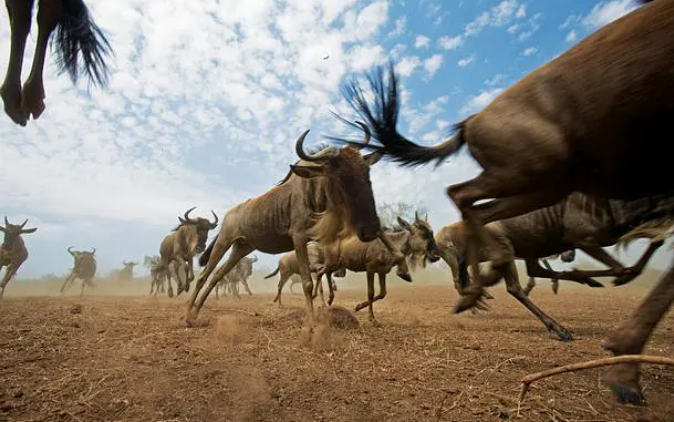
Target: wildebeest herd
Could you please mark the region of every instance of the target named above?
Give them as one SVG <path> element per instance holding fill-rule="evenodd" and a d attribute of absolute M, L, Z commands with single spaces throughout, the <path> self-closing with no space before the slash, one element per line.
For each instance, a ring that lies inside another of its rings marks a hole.
<path fill-rule="evenodd" d="M 375 321 L 371 304 L 386 295 L 386 274 L 396 265 L 399 277 L 411 281 L 408 267 L 442 258 L 450 267 L 460 298 L 454 312 L 484 307 L 485 289 L 504 279 L 508 291 L 563 340 L 571 340 L 570 332 L 536 306 L 521 288 L 514 259 L 524 260 L 529 276 L 572 281 L 594 287 L 602 286 L 593 277 L 612 276 L 617 287 L 637 278 L 649 259 L 669 235 L 674 213 L 674 182 L 667 170 L 671 158 L 662 147 L 671 136 L 669 119 L 674 113 L 674 0 L 653 0 L 596 31 L 561 55 L 533 71 L 495 98 L 486 108 L 455 125 L 456 133 L 440 145 L 425 148 L 405 138 L 397 132 L 400 98 L 394 65 L 366 75 L 369 86 L 367 93 L 357 78 L 343 85 L 343 94 L 362 121 L 349 124 L 365 135 L 362 141 L 330 137 L 346 146 L 327 146 L 309 153 L 303 146 L 308 130 L 294 142 L 298 160 L 279 185 L 230 209 L 223 217 L 218 235 L 206 246 L 208 231 L 216 228 L 219 220 L 191 219 L 187 210 L 178 227 L 161 244 L 160 259 L 151 264 L 154 295 L 167 279 L 169 296 L 173 296 L 172 275 L 178 280 L 177 293 L 188 292 L 195 277 L 192 261 L 197 253 L 204 269 L 198 276 L 186 306 L 185 323 L 192 326 L 213 288 L 239 283 L 231 274 L 249 274 L 250 261 L 242 261 L 254 251 L 272 254 L 288 253 L 279 260 L 279 291 L 292 274 L 300 275 L 306 304 L 309 328 L 314 325 L 313 299 L 322 288 L 321 277 L 326 276 L 332 304 L 335 291 L 331 276 L 345 270 L 367 272 L 367 300 L 356 308 L 368 307 L 370 320 Z M 47 39 L 56 27 L 60 65 L 75 79 L 78 75 L 78 52 L 83 52 L 85 70 L 94 81 L 104 82 L 107 41 L 88 15 L 82 0 L 40 0 L 38 15 L 39 34 L 32 71 L 22 91 L 19 78 L 32 1 L 7 1 L 13 40 L 8 70 L 0 92 L 8 116 L 23 126 L 31 114 L 37 119 L 43 109 L 42 69 Z M 408 166 L 444 160 L 465 145 L 483 170 L 475 179 L 449 186 L 447 194 L 462 213 L 462 221 L 442 229 L 436 237 L 427 220 L 418 217 L 411 223 L 400 219 L 401 230 L 384 230 L 377 215 L 369 171 L 383 156 Z M 636 310 L 601 346 L 617 356 L 641 353 L 654 328 L 674 302 L 674 270 L 672 266 Z M 616 365 L 604 377 L 621 402 L 645 404 L 637 361 Z M 28 255 L 20 234 L 35 232 L 5 221 L 0 261 L 6 269 L 2 290 Z M 577 248 L 610 268 L 606 270 L 556 272 L 540 266 L 540 260 L 562 254 L 568 262 Z M 652 239 L 649 248 L 635 266 L 625 267 L 602 248 L 638 237 Z M 66 282 L 77 277 L 87 282 L 95 271 L 93 253 L 72 251 L 76 264 Z M 481 275 L 479 262 L 490 262 L 489 270 Z M 380 294 L 374 292 L 374 275 L 379 275 Z M 228 250 L 230 255 L 222 266 L 217 266 Z"/>

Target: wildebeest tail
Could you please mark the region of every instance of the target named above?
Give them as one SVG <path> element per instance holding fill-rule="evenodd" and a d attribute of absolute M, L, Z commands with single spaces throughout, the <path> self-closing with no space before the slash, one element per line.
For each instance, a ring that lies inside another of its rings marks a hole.
<path fill-rule="evenodd" d="M 214 245 L 218 238 L 218 235 L 216 235 L 204 251 L 199 258 L 198 262 L 201 267 L 205 267 L 207 264 L 209 260 Z"/>
<path fill-rule="evenodd" d="M 280 266 L 277 266 L 275 270 L 271 273 L 265 276 L 264 275 L 264 279 L 268 279 L 278 274 L 280 270 Z"/>
<path fill-rule="evenodd" d="M 101 29 L 96 24 L 90 15 L 88 9 L 82 0 L 62 0 L 63 12 L 52 40 L 52 46 L 56 45 L 56 62 L 60 72 L 68 72 L 73 82 L 77 81 L 81 72 L 85 72 L 91 82 L 102 87 L 106 85 L 109 72 L 105 57 L 113 53 L 112 49 Z M 78 57 L 81 52 L 83 62 L 80 66 Z"/>
<path fill-rule="evenodd" d="M 465 144 L 464 129 L 466 120 L 456 125 L 453 129 L 454 134 L 441 144 L 433 147 L 426 147 L 415 144 L 398 133 L 396 128 L 399 111 L 399 97 L 396 76 L 393 63 L 389 63 L 388 76 L 388 87 L 384 82 L 384 68 L 380 65 L 371 73 L 366 76 L 374 96 L 373 104 L 369 105 L 356 77 L 343 84 L 341 88 L 344 98 L 364 121 L 371 134 L 382 145 L 367 144 L 366 148 L 379 152 L 390 157 L 392 161 L 399 162 L 404 165 L 413 166 L 436 160 L 438 165 L 447 157 L 457 152 Z M 329 137 L 334 140 L 352 145 L 358 148 L 363 147 L 363 143 L 335 137 Z M 352 123 L 341 117 L 336 117 L 342 121 L 363 132 L 359 125 Z"/>

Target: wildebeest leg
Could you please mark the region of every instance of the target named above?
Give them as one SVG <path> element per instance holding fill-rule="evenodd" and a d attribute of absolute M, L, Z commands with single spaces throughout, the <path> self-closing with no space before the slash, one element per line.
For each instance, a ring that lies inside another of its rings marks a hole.
<path fill-rule="evenodd" d="M 626 267 L 614 258 L 601 247 L 593 245 L 584 246 L 580 248 L 593 258 L 611 268 L 604 270 L 579 270 L 575 269 L 571 271 L 559 272 L 559 278 L 568 279 L 567 277 L 604 277 L 613 276 L 617 278 L 612 282 L 617 286 L 623 285 L 628 283 L 640 275 L 651 256 L 664 244 L 664 241 L 657 241 L 651 243 L 638 262 L 634 265 L 630 267 Z"/>
<path fill-rule="evenodd" d="M 368 300 L 357 305 L 354 309 L 357 312 L 367 306 L 368 307 L 369 319 L 374 325 L 378 325 L 374 316 L 373 310 L 374 294 L 374 281 L 375 273 L 367 270 L 367 290 Z"/>
<path fill-rule="evenodd" d="M 326 274 L 326 276 L 329 288 L 329 292 L 328 305 L 331 306 L 334 300 L 335 296 L 336 286 L 332 277 L 332 273 Z"/>
<path fill-rule="evenodd" d="M 452 253 L 453 251 L 441 249 L 440 254 L 441 258 L 443 259 L 450 269 L 453 278 L 453 282 L 456 290 L 462 296 L 463 289 L 459 281 L 458 266 L 459 268 L 458 258 L 456 253 Z"/>
<path fill-rule="evenodd" d="M 176 274 L 175 270 L 171 269 L 176 267 L 174 266 L 176 265 L 175 261 L 170 261 L 166 266 L 167 270 L 168 290 L 168 295 L 169 299 L 174 297 L 174 293 L 171 281 L 171 273 Z"/>
<path fill-rule="evenodd" d="M 60 19 L 63 12 L 63 0 L 39 0 L 38 13 L 37 12 L 38 33 L 31 71 L 22 90 L 22 96 L 21 107 L 24 114 L 28 119 L 32 113 L 34 119 L 38 119 L 45 109 L 44 100 L 45 96 L 43 82 L 43 71 L 46 55 L 46 50 L 50 35 L 56 27 Z"/>
<path fill-rule="evenodd" d="M 507 287 L 507 291 L 535 315 L 550 331 L 554 331 L 562 341 L 568 341 L 572 340 L 572 336 L 571 332 L 562 326 L 536 306 L 523 292 L 520 285 L 517 269 L 514 260 L 512 262 L 503 267 L 503 274 Z"/>
<path fill-rule="evenodd" d="M 11 38 L 10 55 L 7 70 L 3 84 L 0 87 L 0 97 L 2 97 L 6 114 L 17 124 L 25 127 L 28 116 L 21 110 L 21 74 L 26 42 L 30 30 L 34 0 L 5 0 L 5 4 L 8 12 L 11 34 Z"/>
<path fill-rule="evenodd" d="M 75 274 L 71 272 L 67 278 L 65 279 L 63 284 L 60 290 L 60 293 L 65 293 L 63 292 L 67 289 L 66 286 L 70 287 L 70 283 L 71 285 L 74 280 L 75 276 Z"/>
<path fill-rule="evenodd" d="M 326 303 L 324 296 L 323 283 L 322 277 L 320 278 L 319 279 L 318 274 L 316 274 L 312 289 L 312 300 L 315 299 L 319 292 L 321 299 L 321 303 L 323 307 L 327 306 Z"/>
<path fill-rule="evenodd" d="M 247 293 L 251 296 L 253 295 L 252 291 L 250 289 L 246 279 L 244 278 L 241 280 Z"/>
<path fill-rule="evenodd" d="M 7 285 L 12 278 L 18 270 L 18 266 L 17 266 L 10 264 L 5 268 L 5 273 L 2 281 L 0 284 L 0 299 L 2 299 L 3 298 L 5 289 Z"/>
<path fill-rule="evenodd" d="M 355 308 L 356 312 L 365 307 L 366 306 L 370 306 L 370 313 L 372 313 L 372 304 L 377 301 L 385 298 L 387 294 L 386 281 L 386 273 L 379 273 L 379 287 L 380 291 L 377 295 L 372 298 L 369 298 L 368 301 L 358 304 Z M 372 278 L 374 283 L 374 272 Z M 373 314 L 371 319 L 375 319 L 374 318 Z M 369 283 L 368 286 L 369 289 Z"/>
<path fill-rule="evenodd" d="M 189 289 L 188 284 L 188 276 L 189 267 L 188 269 L 187 259 L 180 255 L 178 255 L 174 261 L 175 263 L 175 274 L 178 281 L 177 296 L 179 296 L 183 291 L 188 292 Z"/>
<path fill-rule="evenodd" d="M 587 277 L 580 273 L 584 271 L 578 271 L 577 274 L 569 274 L 569 271 L 559 272 L 553 270 L 549 270 L 541 267 L 537 259 L 525 259 L 526 266 L 528 275 L 532 277 L 555 279 L 561 279 L 571 281 L 594 288 L 603 288 L 603 285 L 590 277 Z"/>
<path fill-rule="evenodd" d="M 393 256 L 394 261 L 397 266 L 397 275 L 402 279 L 409 282 L 412 282 L 412 278 L 409 271 L 406 260 L 405 256 L 389 239 L 385 232 L 382 231 L 379 238 L 387 249 Z"/>
<path fill-rule="evenodd" d="M 300 272 L 307 310 L 307 314 L 310 328 L 311 326 L 312 330 L 315 324 L 312 293 L 313 285 L 313 281 L 311 275 L 309 257 L 307 247 L 308 239 L 302 235 L 294 235 L 293 240 L 294 248 Z"/>
<path fill-rule="evenodd" d="M 282 290 L 284 286 L 288 279 L 292 277 L 292 275 L 287 272 L 282 270 L 280 279 L 278 283 L 277 290 L 277 294 L 275 298 L 272 303 L 278 302 L 279 306 L 279 307 L 283 307 L 282 305 L 281 298 Z M 290 287 L 291 293 L 292 291 L 292 287 L 295 282 L 295 278 L 294 280 L 293 278 Z"/>
<path fill-rule="evenodd" d="M 208 296 L 218 282 L 224 279 L 227 275 L 239 262 L 243 258 L 255 250 L 255 248 L 241 239 L 237 239 L 233 244 L 229 257 L 223 266 L 219 268 L 211 279 L 203 292 L 194 305 L 195 313 L 195 317 L 198 315 Z M 210 266 L 211 259 L 208 264 Z M 214 254 L 215 250 L 211 253 Z M 208 265 L 206 271 L 209 268 Z"/>
<path fill-rule="evenodd" d="M 536 281 L 535 277 L 529 276 L 529 280 L 526 286 L 523 290 L 523 293 L 528 297 L 530 293 L 536 285 Z"/>
<path fill-rule="evenodd" d="M 656 286 L 627 321 L 622 323 L 602 344 L 603 348 L 610 351 L 616 356 L 627 354 L 640 354 L 643 350 L 645 344 L 658 323 L 666 313 L 674 302 L 674 264 L 663 276 Z M 605 377 L 606 381 L 617 395 L 621 402 L 640 405 L 645 403 L 639 380 L 640 374 L 638 364 L 623 364 L 614 366 Z"/>
<path fill-rule="evenodd" d="M 552 278 L 551 281 L 551 286 L 552 290 L 555 295 L 558 294 L 559 284 L 559 279 L 557 278 Z M 544 266 L 549 270 L 549 271 L 554 272 L 553 268 L 552 268 L 547 260 L 543 259 L 542 261 Z"/>

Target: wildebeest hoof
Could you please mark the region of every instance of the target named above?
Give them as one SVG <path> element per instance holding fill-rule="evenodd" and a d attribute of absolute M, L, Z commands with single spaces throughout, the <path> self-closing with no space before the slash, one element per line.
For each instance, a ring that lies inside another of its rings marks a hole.
<path fill-rule="evenodd" d="M 29 79 L 24 85 L 21 94 L 21 108 L 27 119 L 32 115 L 34 120 L 38 119 L 45 109 L 44 98 L 45 98 L 44 89 L 40 81 L 36 79 Z"/>
<path fill-rule="evenodd" d="M 481 289 L 478 291 L 465 292 L 467 293 L 459 299 L 453 310 L 453 313 L 458 314 L 467 310 L 471 309 L 488 310 L 488 307 L 484 301 L 484 295 L 485 291 Z"/>
<path fill-rule="evenodd" d="M 634 271 L 626 271 L 626 273 L 621 276 L 614 279 L 612 284 L 616 287 L 622 286 L 632 281 L 636 278 L 638 274 Z"/>
<path fill-rule="evenodd" d="M 617 365 L 605 374 L 604 380 L 614 393 L 620 403 L 642 406 L 646 405 L 646 401 L 638 381 L 638 368 L 634 365 Z"/>
<path fill-rule="evenodd" d="M 560 340 L 564 342 L 568 342 L 573 340 L 572 332 L 569 330 L 562 327 L 558 330 L 554 330 L 555 332 L 558 336 Z"/>
<path fill-rule="evenodd" d="M 601 283 L 597 281 L 592 278 L 589 277 L 584 280 L 584 284 L 592 288 L 604 288 L 604 285 Z"/>
<path fill-rule="evenodd" d="M 0 96 L 3 100 L 5 113 L 11 118 L 13 122 L 21 126 L 26 127 L 28 116 L 21 110 L 21 89 L 20 85 L 12 84 L 8 84 L 0 86 Z"/>
<path fill-rule="evenodd" d="M 168 292 L 168 296 L 169 298 L 173 298 L 174 297 L 174 293 L 172 289 L 169 289 Z"/>

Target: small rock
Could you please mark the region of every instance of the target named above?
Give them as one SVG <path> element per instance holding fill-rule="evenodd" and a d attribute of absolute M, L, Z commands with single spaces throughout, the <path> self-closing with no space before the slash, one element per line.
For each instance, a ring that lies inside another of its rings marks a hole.
<path fill-rule="evenodd" d="M 73 314 L 81 314 L 83 310 L 83 308 L 81 304 L 75 304 L 70 307 L 70 313 Z"/>

